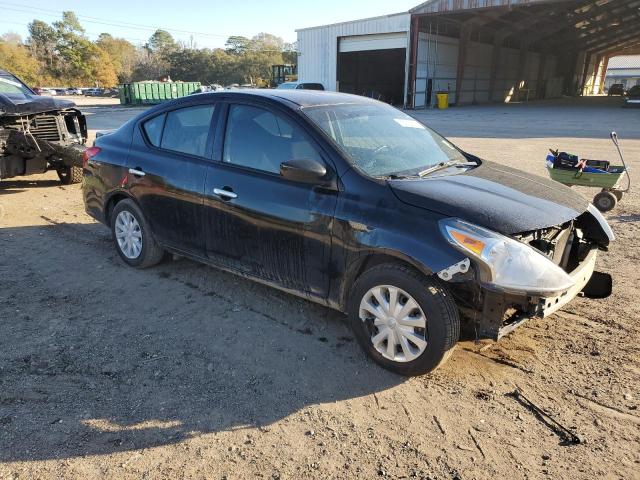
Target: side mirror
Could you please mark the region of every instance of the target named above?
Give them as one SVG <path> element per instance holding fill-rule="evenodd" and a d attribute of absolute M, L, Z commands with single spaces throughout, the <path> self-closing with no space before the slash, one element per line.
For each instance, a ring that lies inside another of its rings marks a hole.
<path fill-rule="evenodd" d="M 294 159 L 280 164 L 280 173 L 283 178 L 297 182 L 324 185 L 327 183 L 325 177 L 327 173 L 326 167 L 321 163 L 312 159 Z"/>

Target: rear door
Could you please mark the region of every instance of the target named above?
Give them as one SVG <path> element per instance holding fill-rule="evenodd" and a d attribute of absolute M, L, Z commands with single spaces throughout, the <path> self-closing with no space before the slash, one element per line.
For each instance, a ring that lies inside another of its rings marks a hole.
<path fill-rule="evenodd" d="M 145 120 L 137 130 L 128 160 L 129 176 L 129 191 L 138 202 L 156 237 L 163 245 L 204 257 L 203 198 L 206 175 L 212 152 L 214 120 L 217 108 L 213 102 L 179 107 Z"/>
<path fill-rule="evenodd" d="M 209 168 L 205 190 L 206 242 L 207 254 L 211 261 L 252 276 L 260 278 L 285 288 L 323 298 L 328 295 L 332 221 L 338 192 L 316 186 L 286 180 L 279 175 L 280 163 L 297 158 L 313 158 L 330 167 L 320 147 L 294 118 L 275 108 L 264 104 L 232 103 L 226 109 L 226 130 L 215 153 L 221 156 Z"/>

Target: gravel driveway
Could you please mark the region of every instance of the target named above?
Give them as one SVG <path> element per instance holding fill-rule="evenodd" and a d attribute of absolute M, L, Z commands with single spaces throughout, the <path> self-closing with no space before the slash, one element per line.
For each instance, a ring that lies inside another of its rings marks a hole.
<path fill-rule="evenodd" d="M 640 339 L 638 287 L 640 283 L 640 185 L 607 216 L 619 238 L 608 254 L 600 256 L 599 269 L 614 274 L 615 295 L 603 301 L 575 300 L 557 315 L 527 324 L 497 345 L 462 341 L 450 361 L 434 374 L 406 380 L 376 367 L 359 350 L 341 314 L 182 258 L 143 272 L 128 268 L 117 258 L 108 230 L 85 215 L 79 186 L 60 186 L 53 172 L 45 175 L 0 182 L 0 478 L 171 478 L 613 478 L 637 478 L 640 462 Z M 640 111 L 620 109 L 610 98 L 583 101 L 466 108 L 415 113 L 467 150 L 486 158 L 544 175 L 546 149 L 556 147 L 595 158 L 617 158 L 606 134 L 616 128 L 631 166 L 640 172 Z M 585 440 L 572 446 L 511 395 L 518 386 L 527 397 Z M 114 121 L 118 106 L 90 106 L 89 125 L 95 131 Z"/>

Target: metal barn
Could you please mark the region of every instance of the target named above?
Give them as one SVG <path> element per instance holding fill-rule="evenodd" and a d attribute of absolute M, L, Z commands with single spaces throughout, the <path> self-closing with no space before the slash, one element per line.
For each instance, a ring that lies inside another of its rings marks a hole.
<path fill-rule="evenodd" d="M 459 104 L 522 101 L 557 97 L 561 95 L 586 95 L 602 92 L 609 58 L 617 55 L 640 53 L 640 0 L 430 0 L 404 13 L 298 30 L 299 76 L 301 80 L 322 82 L 327 89 L 369 96 L 409 108 L 424 108 L 434 105 L 436 92 L 449 91 L 451 103 Z"/>

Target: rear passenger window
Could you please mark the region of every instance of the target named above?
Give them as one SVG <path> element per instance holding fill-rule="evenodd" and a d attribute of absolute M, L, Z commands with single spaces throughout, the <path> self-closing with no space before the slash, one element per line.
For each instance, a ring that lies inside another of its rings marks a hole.
<path fill-rule="evenodd" d="M 185 108 L 168 112 L 163 132 L 161 144 L 161 148 L 191 155 L 201 156 L 205 155 L 207 139 L 211 128 L 211 123 L 214 111 L 214 105 L 204 105 Z"/>
<path fill-rule="evenodd" d="M 147 121 L 143 124 L 143 128 L 150 143 L 154 146 L 181 153 L 199 156 L 205 156 L 207 140 L 211 129 L 211 123 L 215 108 L 214 104 L 188 107 L 162 114 Z"/>
<path fill-rule="evenodd" d="M 162 135 L 162 131 L 165 119 L 165 114 L 163 114 L 145 122 L 143 126 L 145 132 L 150 143 L 156 147 L 160 146 L 161 139 Z"/>

